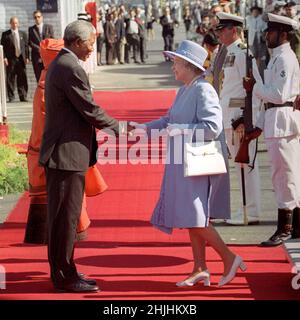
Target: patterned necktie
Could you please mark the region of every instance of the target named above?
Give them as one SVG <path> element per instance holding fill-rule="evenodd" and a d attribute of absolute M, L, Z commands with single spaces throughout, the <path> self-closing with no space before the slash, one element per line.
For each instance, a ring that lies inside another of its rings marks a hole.
<path fill-rule="evenodd" d="M 15 32 L 13 32 L 14 41 L 15 49 L 15 54 L 17 58 L 20 56 L 20 45 L 18 40 L 17 33 Z"/>

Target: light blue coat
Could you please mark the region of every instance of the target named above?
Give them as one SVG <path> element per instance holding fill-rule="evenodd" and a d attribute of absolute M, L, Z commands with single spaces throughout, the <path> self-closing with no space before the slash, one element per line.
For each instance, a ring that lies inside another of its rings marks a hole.
<path fill-rule="evenodd" d="M 174 163 L 174 139 L 179 139 L 176 137 L 168 137 L 168 151 L 170 155 L 170 159 L 169 164 L 166 164 L 159 199 L 152 216 L 151 223 L 162 231 L 168 233 L 172 233 L 173 228 L 207 227 L 210 218 L 225 219 L 230 219 L 230 187 L 228 174 L 206 176 L 184 177 L 183 163 L 180 164 Z M 151 129 L 162 129 L 167 127 L 169 123 L 188 124 L 190 128 L 204 129 L 204 140 L 220 140 L 222 145 L 223 154 L 228 167 L 228 157 L 227 150 L 222 122 L 222 110 L 219 103 L 218 95 L 212 86 L 202 78 L 198 78 L 191 85 L 181 87 L 177 94 L 176 98 L 167 115 L 157 120 L 146 123 L 148 135 Z M 181 137 L 182 145 L 184 142 L 183 135 Z"/>

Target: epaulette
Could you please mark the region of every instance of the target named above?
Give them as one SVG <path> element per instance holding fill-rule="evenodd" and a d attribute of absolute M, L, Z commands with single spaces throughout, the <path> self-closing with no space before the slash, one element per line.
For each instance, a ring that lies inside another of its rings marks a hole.
<path fill-rule="evenodd" d="M 242 50 L 246 50 L 247 49 L 247 45 L 244 43 L 242 42 L 238 44 L 238 47 L 242 49 Z"/>

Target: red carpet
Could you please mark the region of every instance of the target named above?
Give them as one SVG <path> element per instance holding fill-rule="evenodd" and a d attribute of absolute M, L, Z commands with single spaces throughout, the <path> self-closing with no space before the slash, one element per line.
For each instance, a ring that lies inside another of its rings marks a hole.
<path fill-rule="evenodd" d="M 190 288 L 176 288 L 175 283 L 185 277 L 192 268 L 192 255 L 186 230 L 176 230 L 172 236 L 168 236 L 154 229 L 149 223 L 151 213 L 158 197 L 163 167 L 162 165 L 107 165 L 99 167 L 110 189 L 98 197 L 88 199 L 88 209 L 92 220 L 88 240 L 78 244 L 75 254 L 78 269 L 88 275 L 97 279 L 102 291 L 96 294 L 58 294 L 54 292 L 50 282 L 46 246 L 23 245 L 24 230 L 29 202 L 27 194 L 23 196 L 0 229 L 0 264 L 6 268 L 7 284 L 6 290 L 0 290 L 0 299 L 128 299 L 132 300 L 143 299 L 300 299 L 300 293 L 291 288 L 291 269 L 282 248 L 265 249 L 252 246 L 237 246 L 232 249 L 243 257 L 248 267 L 247 272 L 238 274 L 232 283 L 222 288 L 216 286 L 222 272 L 222 265 L 218 255 L 209 247 L 207 251 L 208 266 L 212 274 L 212 286 L 207 288 L 200 284 Z M 153 119 L 166 112 L 175 95 L 175 91 L 163 91 L 149 92 L 98 92 L 94 95 L 98 103 L 112 115 L 122 119 L 134 119 L 140 121 Z"/>

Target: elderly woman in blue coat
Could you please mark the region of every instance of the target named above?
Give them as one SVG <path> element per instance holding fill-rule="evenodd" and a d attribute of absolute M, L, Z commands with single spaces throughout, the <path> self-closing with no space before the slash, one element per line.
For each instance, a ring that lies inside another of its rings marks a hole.
<path fill-rule="evenodd" d="M 219 282 L 219 286 L 223 286 L 234 278 L 238 269 L 246 270 L 246 268 L 241 257 L 233 253 L 226 245 L 210 222 L 210 219 L 230 219 L 230 199 L 229 194 L 230 190 L 228 173 L 222 174 L 202 176 L 185 177 L 183 163 L 175 160 L 177 152 L 175 138 L 178 142 L 178 136 L 193 132 L 195 142 L 195 130 L 201 130 L 205 141 L 217 140 L 221 141 L 223 156 L 227 159 L 227 153 L 222 122 L 222 112 L 217 94 L 213 87 L 204 79 L 204 70 L 203 65 L 207 55 L 206 49 L 191 41 L 184 40 L 175 52 L 166 51 L 163 53 L 173 60 L 173 70 L 176 79 L 184 83 L 184 86 L 179 89 L 176 98 L 167 115 L 157 120 L 143 124 L 130 123 L 138 128 L 145 128 L 150 135 L 152 129 L 166 129 L 169 134 L 168 141 L 168 148 L 169 160 L 166 165 L 159 199 L 152 216 L 151 223 L 160 230 L 170 234 L 173 228 L 188 228 L 194 260 L 194 268 L 187 278 L 177 283 L 177 286 L 191 286 L 202 280 L 206 286 L 210 286 L 210 273 L 207 267 L 205 254 L 206 244 L 211 245 L 221 257 L 224 265 L 224 272 Z"/>

